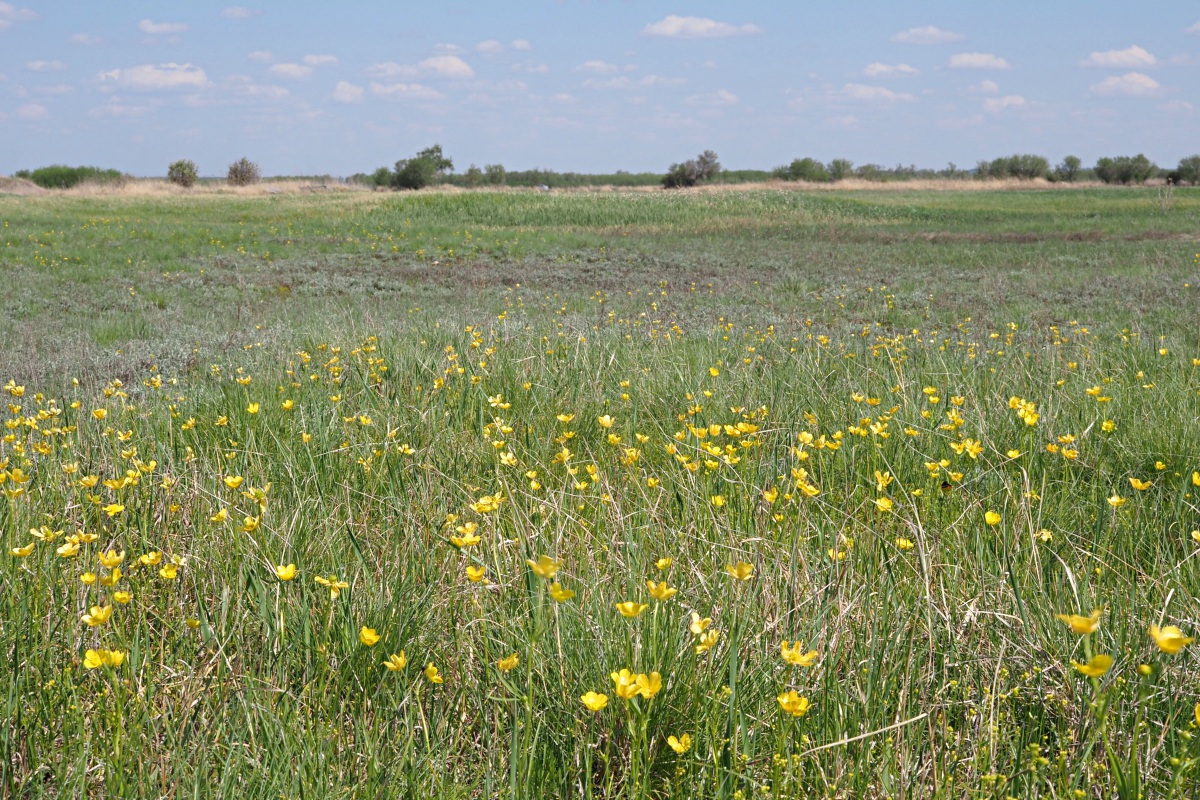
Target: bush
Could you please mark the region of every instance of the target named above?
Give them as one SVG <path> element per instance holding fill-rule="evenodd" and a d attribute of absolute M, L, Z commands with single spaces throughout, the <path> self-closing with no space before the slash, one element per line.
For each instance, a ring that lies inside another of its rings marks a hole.
<path fill-rule="evenodd" d="M 1067 182 L 1074 182 L 1079 175 L 1081 167 L 1081 161 L 1077 156 L 1069 155 L 1055 168 L 1054 176 L 1056 180 Z"/>
<path fill-rule="evenodd" d="M 237 186 L 246 186 L 256 183 L 260 178 L 260 171 L 258 165 L 244 157 L 229 165 L 227 179 L 230 185 Z"/>
<path fill-rule="evenodd" d="M 998 158 L 991 161 L 982 161 L 977 165 L 976 176 L 982 178 L 1004 178 L 1009 177 L 1027 180 L 1047 177 L 1050 169 L 1048 160 L 1042 156 L 1030 154 L 1015 154 L 1011 156 Z"/>
<path fill-rule="evenodd" d="M 1193 185 L 1200 184 L 1200 154 L 1182 158 L 1176 170 L 1178 183 L 1188 183 Z"/>
<path fill-rule="evenodd" d="M 120 171 L 113 169 L 102 169 L 90 166 L 71 167 L 63 165 L 53 165 L 29 171 L 23 169 L 15 176 L 26 178 L 42 188 L 53 189 L 68 189 L 86 181 L 101 184 L 118 184 L 124 181 L 125 177 Z"/>
<path fill-rule="evenodd" d="M 790 165 L 778 167 L 772 174 L 777 178 L 790 181 L 800 181 L 816 183 L 830 182 L 831 178 L 828 170 L 822 163 L 814 159 L 806 157 L 802 159 L 796 159 Z"/>
<path fill-rule="evenodd" d="M 452 160 L 444 156 L 441 145 L 436 144 L 421 151 L 413 158 L 397 161 L 391 183 L 394 188 L 416 190 L 428 186 L 453 169 Z"/>
<path fill-rule="evenodd" d="M 716 153 L 710 150 L 705 150 L 695 159 L 671 165 L 667 173 L 662 180 L 663 187 L 668 189 L 691 187 L 715 177 L 722 169 Z"/>
<path fill-rule="evenodd" d="M 475 188 L 481 185 L 484 179 L 484 173 L 480 168 L 473 164 L 471 164 L 464 174 L 464 181 L 468 187 Z"/>
<path fill-rule="evenodd" d="M 507 172 L 504 166 L 500 164 L 491 164 L 484 167 L 485 178 L 488 184 L 495 185 L 505 185 L 507 180 Z"/>
<path fill-rule="evenodd" d="M 1099 159 L 1094 169 L 1097 178 L 1107 184 L 1141 184 L 1157 172 L 1157 167 L 1146 157 L 1142 153 L 1134 157 L 1123 156 L 1112 158 L 1107 157 Z"/>
<path fill-rule="evenodd" d="M 169 165 L 168 170 L 167 177 L 170 182 L 185 188 L 191 188 L 195 183 L 198 177 L 197 167 L 193 161 L 184 159 L 173 162 Z"/>
<path fill-rule="evenodd" d="M 827 172 L 831 181 L 840 181 L 853 176 L 854 167 L 851 161 L 844 159 L 834 159 L 827 167 Z"/>

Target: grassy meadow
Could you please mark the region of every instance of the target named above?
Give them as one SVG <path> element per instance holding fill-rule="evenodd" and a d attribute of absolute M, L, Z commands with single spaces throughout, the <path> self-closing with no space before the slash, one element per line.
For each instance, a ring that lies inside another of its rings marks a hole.
<path fill-rule="evenodd" d="M 0 197 L 0 540 L 0 797 L 845 798 L 1193 798 L 1200 789 L 1200 515 L 1200 189 L 1078 189 L 1016 191 L 467 192 Z"/>

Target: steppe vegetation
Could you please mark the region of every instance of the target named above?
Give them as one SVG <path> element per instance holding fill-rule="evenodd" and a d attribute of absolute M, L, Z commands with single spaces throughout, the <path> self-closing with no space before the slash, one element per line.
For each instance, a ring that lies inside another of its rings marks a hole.
<path fill-rule="evenodd" d="M 1195 797 L 1200 790 L 1200 600 L 1200 189 L 1082 189 L 1067 191 L 906 191 L 454 192 L 0 197 L 0 380 L 5 426 L 0 435 L 0 791 L 11 796 L 958 798 Z"/>

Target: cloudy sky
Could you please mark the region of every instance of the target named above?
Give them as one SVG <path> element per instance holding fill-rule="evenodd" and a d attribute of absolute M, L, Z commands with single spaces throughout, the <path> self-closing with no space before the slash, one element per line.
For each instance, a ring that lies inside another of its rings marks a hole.
<path fill-rule="evenodd" d="M 142 175 L 162 175 L 171 160 L 191 157 L 206 175 L 223 174 L 229 162 L 246 155 L 270 174 L 346 174 L 371 170 L 439 142 L 460 171 L 472 163 L 582 171 L 658 171 L 703 149 L 714 149 L 729 168 L 770 168 L 801 156 L 941 168 L 1017 152 L 1043 153 L 1054 162 L 1073 152 L 1090 165 L 1098 156 L 1143 153 L 1165 166 L 1200 149 L 1200 3 L 1156 0 L 1009 0 L 1005 3 L 874 0 L 748 0 L 744 3 L 653 0 L 479 0 L 475 2 L 257 2 L 243 6 L 207 3 L 34 1 L 0 3 L 0 175 L 52 163 L 92 164 Z"/>

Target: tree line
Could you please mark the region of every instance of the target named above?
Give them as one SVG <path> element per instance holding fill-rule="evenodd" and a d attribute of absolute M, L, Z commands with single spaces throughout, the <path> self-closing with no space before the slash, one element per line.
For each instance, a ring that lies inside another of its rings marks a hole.
<path fill-rule="evenodd" d="M 825 163 L 807 156 L 770 170 L 725 170 L 714 151 L 707 149 L 694 158 L 671 164 L 665 173 L 619 171 L 607 174 L 564 172 L 540 169 L 514 171 L 500 164 L 470 165 L 463 173 L 455 173 L 453 162 L 437 143 L 388 167 L 383 165 L 372 172 L 352 175 L 347 182 L 383 189 L 414 190 L 441 183 L 468 188 L 502 187 L 565 188 L 603 185 L 621 187 L 656 186 L 672 189 L 715 183 L 763 182 L 771 180 L 817 183 L 832 183 L 852 178 L 878 182 L 923 179 L 999 179 L 1042 180 L 1067 183 L 1092 180 L 1108 184 L 1139 185 L 1156 178 L 1172 185 L 1200 185 L 1200 154 L 1182 158 L 1174 169 L 1162 169 L 1144 155 L 1103 157 L 1087 168 L 1077 156 L 1069 155 L 1053 166 L 1044 155 L 1018 154 L 979 161 L 973 168 L 960 168 L 952 162 L 941 170 L 899 165 L 890 168 L 870 163 L 858 165 L 844 158 Z M 44 188 L 65 189 L 84 183 L 119 184 L 131 179 L 120 171 L 89 166 L 53 165 L 14 173 L 14 177 L 27 179 Z M 234 187 L 256 183 L 262 175 L 257 164 L 244 157 L 228 166 L 225 181 Z M 169 164 L 166 177 L 171 182 L 187 189 L 201 181 L 195 162 L 184 158 Z"/>

